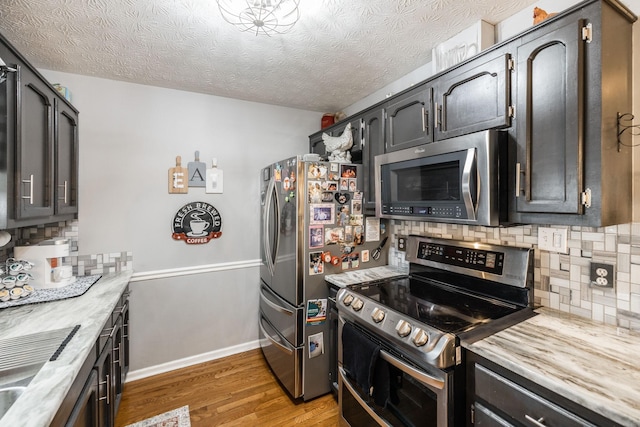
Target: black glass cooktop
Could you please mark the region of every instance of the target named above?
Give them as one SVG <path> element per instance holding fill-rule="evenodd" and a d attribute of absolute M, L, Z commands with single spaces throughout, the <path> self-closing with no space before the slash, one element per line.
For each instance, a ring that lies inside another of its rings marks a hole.
<path fill-rule="evenodd" d="M 504 316 L 521 309 L 514 305 L 505 303 L 496 299 L 472 293 L 440 282 L 427 280 L 420 278 L 400 278 L 348 286 L 355 293 L 363 295 L 378 302 L 387 307 L 447 333 L 459 333 L 470 330 L 476 326 Z"/>

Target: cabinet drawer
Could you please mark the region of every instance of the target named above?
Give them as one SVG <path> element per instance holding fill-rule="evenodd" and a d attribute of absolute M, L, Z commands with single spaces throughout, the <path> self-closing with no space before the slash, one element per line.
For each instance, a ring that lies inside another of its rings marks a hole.
<path fill-rule="evenodd" d="M 536 421 L 543 419 L 539 422 L 545 426 L 580 427 L 593 425 L 585 420 L 515 383 L 493 372 L 481 365 L 475 364 L 475 390 L 476 398 L 481 399 L 506 415 L 512 420 L 527 426 L 537 426 Z"/>

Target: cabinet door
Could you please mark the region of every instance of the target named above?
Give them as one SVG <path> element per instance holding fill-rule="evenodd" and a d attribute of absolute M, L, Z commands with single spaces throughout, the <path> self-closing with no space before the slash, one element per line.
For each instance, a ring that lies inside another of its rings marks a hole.
<path fill-rule="evenodd" d="M 434 126 L 435 140 L 439 140 L 488 129 L 503 128 L 511 126 L 510 105 L 510 96 L 511 76 L 510 65 L 511 55 L 500 53 L 497 57 L 489 58 L 483 56 L 472 62 L 462 67 L 444 75 L 436 81 L 434 88 L 434 105 L 435 121 Z"/>
<path fill-rule="evenodd" d="M 113 338 L 112 345 L 112 370 L 111 385 L 113 402 L 112 407 L 112 419 L 115 419 L 122 394 L 124 382 L 123 381 L 123 352 L 124 348 L 123 343 L 123 339 L 124 335 L 123 330 L 123 319 L 121 313 L 115 322 L 114 328 L 112 334 Z"/>
<path fill-rule="evenodd" d="M 99 425 L 98 410 L 98 374 L 97 369 L 93 368 L 91 372 L 65 426 L 68 427 L 95 427 Z"/>
<path fill-rule="evenodd" d="M 583 149 L 584 43 L 581 38 L 582 20 L 574 22 L 521 45 L 517 50 L 517 118 L 516 211 L 521 212 L 560 213 L 582 213 L 580 195 L 583 190 Z"/>
<path fill-rule="evenodd" d="M 55 152 L 56 162 L 56 186 L 55 190 L 56 208 L 56 214 L 72 214 L 78 211 L 77 197 L 78 193 L 78 128 L 77 113 L 65 103 L 57 99 L 55 101 L 55 110 L 56 148 Z"/>
<path fill-rule="evenodd" d="M 432 89 L 422 86 L 402 95 L 394 101 L 391 101 L 386 110 L 386 152 L 391 152 L 424 144 L 432 141 L 431 119 L 433 119 L 432 108 Z"/>
<path fill-rule="evenodd" d="M 112 426 L 114 422 L 113 413 L 113 377 L 112 368 L 113 364 L 112 353 L 112 338 L 108 338 L 107 342 L 96 362 L 96 370 L 98 374 L 98 427 L 108 427 Z"/>
<path fill-rule="evenodd" d="M 375 180 L 374 157 L 384 153 L 384 109 L 380 108 L 364 114 L 362 118 L 363 136 L 363 157 L 362 161 L 363 165 L 363 195 L 364 201 L 363 206 L 366 213 L 375 214 Z"/>
<path fill-rule="evenodd" d="M 323 132 L 317 132 L 309 137 L 310 139 L 310 153 L 314 153 L 319 154 L 321 158 L 326 158 L 326 148 L 324 142 L 322 138 Z"/>
<path fill-rule="evenodd" d="M 54 94 L 51 88 L 46 84 L 34 73 L 26 67 L 18 66 L 18 112 L 16 159 L 16 180 L 15 184 L 18 204 L 16 215 L 17 219 L 49 216 L 54 213 L 53 194 L 53 100 Z"/>

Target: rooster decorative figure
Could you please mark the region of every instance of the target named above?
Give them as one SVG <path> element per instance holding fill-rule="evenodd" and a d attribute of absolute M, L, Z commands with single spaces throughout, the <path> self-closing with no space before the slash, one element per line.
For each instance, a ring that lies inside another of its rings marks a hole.
<path fill-rule="evenodd" d="M 351 162 L 351 155 L 349 151 L 353 144 L 353 137 L 351 127 L 351 123 L 348 123 L 345 128 L 341 136 L 334 137 L 330 136 L 326 133 L 322 133 L 322 138 L 326 148 L 326 151 L 330 153 L 328 160 L 333 162 L 346 163 Z"/>

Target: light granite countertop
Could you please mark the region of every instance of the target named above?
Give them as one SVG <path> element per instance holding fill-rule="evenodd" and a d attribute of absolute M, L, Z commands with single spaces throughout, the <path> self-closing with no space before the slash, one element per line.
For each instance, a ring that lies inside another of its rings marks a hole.
<path fill-rule="evenodd" d="M 343 287 L 354 284 L 390 278 L 408 276 L 408 270 L 397 267 L 386 265 L 388 266 L 383 266 L 366 269 L 361 269 L 348 271 L 341 273 L 326 275 L 324 280 L 339 287 Z"/>
<path fill-rule="evenodd" d="M 28 426 L 33 427 L 48 427 L 52 421 L 84 362 L 92 349 L 104 325 L 130 280 L 132 271 L 120 272 L 122 273 L 105 274 L 85 293 L 78 297 L 62 300 L 22 306 L 0 310 L 0 340 L 82 325 L 61 353 L 57 360 L 46 362 L 24 392 L 0 421 L 0 427 Z"/>
<path fill-rule="evenodd" d="M 545 308 L 535 310 L 538 315 L 472 344 L 462 344 L 466 348 L 483 357 L 566 398 L 624 426 L 640 426 L 640 366 L 638 359 L 640 352 L 640 336 L 606 325 L 593 322 L 587 319 Z"/>

